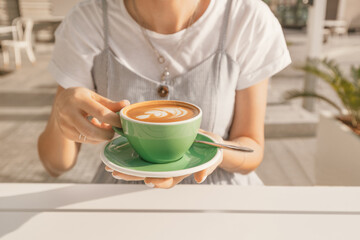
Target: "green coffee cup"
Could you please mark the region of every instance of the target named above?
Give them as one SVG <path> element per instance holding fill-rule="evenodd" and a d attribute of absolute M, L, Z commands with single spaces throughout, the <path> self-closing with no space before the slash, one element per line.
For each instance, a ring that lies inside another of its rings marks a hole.
<path fill-rule="evenodd" d="M 175 161 L 180 159 L 192 145 L 197 135 L 201 123 L 202 113 L 201 109 L 195 105 L 186 102 L 167 100 L 154 100 L 132 104 L 124 108 L 120 112 L 120 117 L 122 129 L 113 127 L 118 134 L 126 137 L 131 145 L 140 156 L 145 160 L 154 163 L 166 163 Z"/>

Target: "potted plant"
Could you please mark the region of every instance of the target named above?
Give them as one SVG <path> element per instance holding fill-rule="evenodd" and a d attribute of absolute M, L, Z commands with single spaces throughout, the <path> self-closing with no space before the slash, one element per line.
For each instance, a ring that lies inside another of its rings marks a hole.
<path fill-rule="evenodd" d="M 328 112 L 322 112 L 320 116 L 317 132 L 317 150 L 315 158 L 315 177 L 317 185 L 331 185 L 360 186 L 360 67 L 351 67 L 351 72 L 352 80 L 348 79 L 334 62 L 326 59 L 322 60 L 313 60 L 308 61 L 306 65 L 300 68 L 306 72 L 314 75 L 321 79 L 331 86 L 343 104 L 344 109 L 326 96 L 313 92 L 308 92 L 293 90 L 286 93 L 285 98 L 288 100 L 300 97 L 312 97 L 320 99 L 328 103 L 338 110 L 338 115 L 332 114 Z"/>

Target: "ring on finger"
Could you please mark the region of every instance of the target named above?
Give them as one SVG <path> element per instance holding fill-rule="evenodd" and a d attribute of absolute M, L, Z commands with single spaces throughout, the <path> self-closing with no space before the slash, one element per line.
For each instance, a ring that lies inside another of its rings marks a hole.
<path fill-rule="evenodd" d="M 87 138 L 84 134 L 83 136 L 80 132 L 79 137 L 80 142 L 82 139 L 82 137 L 84 142 L 85 142 Z"/>

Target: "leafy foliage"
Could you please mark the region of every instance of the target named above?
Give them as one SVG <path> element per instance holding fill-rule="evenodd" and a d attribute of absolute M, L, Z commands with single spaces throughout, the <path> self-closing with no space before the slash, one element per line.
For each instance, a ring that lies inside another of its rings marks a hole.
<path fill-rule="evenodd" d="M 332 60 L 325 59 L 321 60 L 315 59 L 310 59 L 306 65 L 299 68 L 306 72 L 314 75 L 318 77 L 323 80 L 331 86 L 334 90 L 346 109 L 351 121 L 352 127 L 360 129 L 360 67 L 351 67 L 351 75 L 353 79 L 349 80 L 342 72 L 337 64 Z M 295 91 L 293 90 L 288 92 L 285 97 L 288 100 L 299 97 L 313 97 L 318 98 L 327 102 L 333 106 L 342 114 L 341 107 L 336 104 L 331 100 L 325 96 L 323 96 L 313 92 L 307 92 Z"/>

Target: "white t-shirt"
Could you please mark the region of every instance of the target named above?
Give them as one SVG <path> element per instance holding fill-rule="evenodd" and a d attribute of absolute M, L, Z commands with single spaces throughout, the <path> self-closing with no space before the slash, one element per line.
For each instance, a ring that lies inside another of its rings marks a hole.
<path fill-rule="evenodd" d="M 239 64 L 241 70 L 236 89 L 238 90 L 246 88 L 277 73 L 291 63 L 290 57 L 283 34 L 281 26 L 266 4 L 259 0 L 234 0 L 230 15 L 225 45 L 226 51 L 231 58 Z M 58 83 L 64 88 L 81 86 L 94 89 L 91 73 L 94 57 L 104 49 L 104 36 L 102 15 L 101 0 L 87 0 L 75 6 L 56 31 L 56 41 L 53 55 L 49 68 Z M 188 29 L 184 39 L 185 30 L 172 34 L 161 34 L 151 31 L 147 31 L 154 45 L 170 63 L 170 72 L 172 76 L 182 74 L 203 61 L 217 51 L 226 3 L 224 0 L 212 0 L 204 14 Z M 163 67 L 158 63 L 156 55 L 144 37 L 139 26 L 132 18 L 127 11 L 122 0 L 108 0 L 108 12 L 110 36 L 109 41 L 110 48 L 121 63 L 133 71 L 142 76 L 159 82 Z M 182 44 L 177 48 L 180 39 L 182 39 Z"/>

